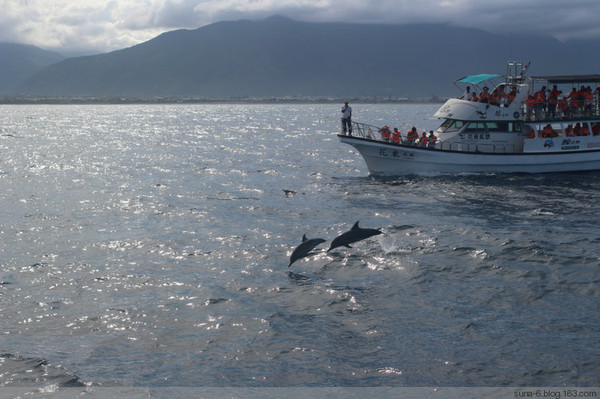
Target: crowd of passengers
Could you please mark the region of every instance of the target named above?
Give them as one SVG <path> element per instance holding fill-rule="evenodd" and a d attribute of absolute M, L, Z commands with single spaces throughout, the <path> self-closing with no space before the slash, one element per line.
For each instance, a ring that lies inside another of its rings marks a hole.
<path fill-rule="evenodd" d="M 476 92 L 472 92 L 468 85 L 464 94 L 461 98 L 468 101 L 486 103 L 494 105 L 508 107 L 514 100 L 519 91 L 514 86 L 507 94 L 504 85 L 498 85 L 490 94 L 488 86 L 484 86 L 479 96 Z"/>
<path fill-rule="evenodd" d="M 591 117 L 593 112 L 594 98 L 594 92 L 590 86 L 582 86 L 579 90 L 575 88 L 567 95 L 562 96 L 562 91 L 557 89 L 555 84 L 551 90 L 546 90 L 545 86 L 535 93 L 527 97 L 526 102 L 526 118 L 529 120 L 538 120 L 546 118 L 553 119 L 560 117 L 567 118 L 571 118 L 576 114 L 581 114 L 585 117 Z M 595 89 L 597 94 L 600 90 L 600 86 Z"/>
<path fill-rule="evenodd" d="M 569 124 L 564 130 L 564 135 L 568 137 L 589 136 L 590 132 L 587 123 L 576 123 L 575 126 Z M 538 136 L 544 138 L 551 138 L 558 137 L 562 135 L 560 131 L 552 128 L 551 124 L 547 124 L 538 132 Z M 592 123 L 592 135 L 596 136 L 600 134 L 600 123 Z M 531 129 L 529 133 L 529 138 L 535 138 L 536 136 L 534 129 Z"/>
<path fill-rule="evenodd" d="M 532 95 L 528 96 L 525 102 L 526 108 L 526 120 L 536 120 L 564 118 L 571 118 L 576 114 L 580 114 L 586 117 L 592 117 L 595 103 L 598 107 L 598 97 L 600 97 L 600 85 L 593 91 L 591 86 L 582 86 L 578 89 L 574 87 L 568 95 L 562 95 L 563 92 L 557 88 L 557 85 L 553 85 L 553 88 L 549 90 L 544 86 Z M 500 85 L 489 94 L 489 87 L 484 87 L 479 95 L 468 87 L 461 98 L 469 101 L 487 103 L 494 105 L 508 107 L 515 98 L 518 92 L 516 87 L 512 88 L 509 93 L 505 93 L 505 85 Z M 596 92 L 596 99 L 593 97 Z"/>
<path fill-rule="evenodd" d="M 398 128 L 391 130 L 389 126 L 386 125 L 379 129 L 379 132 L 383 141 L 399 144 L 404 144 L 416 146 L 423 148 L 434 148 L 437 141 L 437 137 L 431 129 L 428 136 L 425 130 L 420 137 L 415 126 L 409 130 L 404 138 Z"/>

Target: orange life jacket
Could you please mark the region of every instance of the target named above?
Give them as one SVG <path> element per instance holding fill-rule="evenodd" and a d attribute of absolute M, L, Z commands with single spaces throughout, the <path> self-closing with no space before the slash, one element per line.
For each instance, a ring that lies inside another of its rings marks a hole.
<path fill-rule="evenodd" d="M 560 98 L 558 101 L 558 108 L 562 111 L 566 110 L 568 106 L 567 102 L 564 98 Z"/>
<path fill-rule="evenodd" d="M 575 136 L 573 127 L 571 126 L 567 126 L 569 127 L 565 128 L 565 132 L 566 136 L 572 137 Z"/>
<path fill-rule="evenodd" d="M 437 137 L 434 135 L 432 134 L 427 138 L 428 142 L 428 147 L 431 147 L 429 148 L 435 147 L 435 144 L 437 140 Z"/>
<path fill-rule="evenodd" d="M 391 139 L 390 138 L 390 132 L 386 125 L 380 129 L 381 136 L 382 134 L 382 139 L 387 140 Z"/>
<path fill-rule="evenodd" d="M 545 138 L 551 138 L 552 136 L 552 128 L 548 126 L 545 126 L 542 132 L 542 137 Z"/>
<path fill-rule="evenodd" d="M 544 93 L 543 93 L 540 91 L 536 93 L 536 95 L 535 99 L 537 103 L 544 103 L 546 100 Z"/>
<path fill-rule="evenodd" d="M 526 100 L 526 105 L 528 109 L 532 109 L 536 103 L 536 101 L 534 97 L 533 96 L 529 96 Z"/>

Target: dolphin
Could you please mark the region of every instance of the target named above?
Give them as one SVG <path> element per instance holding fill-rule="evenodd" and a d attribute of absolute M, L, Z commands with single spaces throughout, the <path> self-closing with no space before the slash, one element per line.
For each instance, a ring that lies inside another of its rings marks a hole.
<path fill-rule="evenodd" d="M 289 267 L 297 260 L 302 258 L 308 256 L 313 249 L 320 244 L 327 241 L 321 238 L 307 239 L 305 233 L 302 238 L 302 242 L 299 246 L 295 248 L 291 255 L 290 260 Z"/>
<path fill-rule="evenodd" d="M 327 252 L 328 252 L 337 247 L 344 246 L 348 248 L 352 248 L 349 244 L 363 240 L 372 236 L 382 234 L 382 232 L 378 229 L 365 229 L 359 227 L 359 222 L 357 221 L 354 225 L 349 231 L 345 232 L 337 237 L 333 240 L 330 247 Z"/>

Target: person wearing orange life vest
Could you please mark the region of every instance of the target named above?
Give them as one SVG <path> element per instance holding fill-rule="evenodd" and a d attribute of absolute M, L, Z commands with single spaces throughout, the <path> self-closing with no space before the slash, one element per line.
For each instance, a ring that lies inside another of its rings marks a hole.
<path fill-rule="evenodd" d="M 531 95 L 527 97 L 526 102 L 526 119 L 528 120 L 532 120 L 532 111 L 534 110 L 536 102 L 535 98 Z"/>
<path fill-rule="evenodd" d="M 505 104 L 507 95 L 506 94 L 504 90 L 504 85 L 499 86 L 493 90 L 490 103 L 493 105 L 502 106 Z"/>
<path fill-rule="evenodd" d="M 553 88 L 549 91 L 548 96 L 548 115 L 552 115 L 553 119 L 555 117 L 558 100 L 562 91 L 558 90 L 557 85 L 553 85 Z"/>
<path fill-rule="evenodd" d="M 427 147 L 431 149 L 431 148 L 435 148 L 435 143 L 436 145 L 437 138 L 432 130 L 431 129 L 428 138 Z"/>
<path fill-rule="evenodd" d="M 550 124 L 547 124 L 544 128 L 540 133 L 542 138 L 552 138 L 553 132 L 552 128 Z"/>
<path fill-rule="evenodd" d="M 563 92 L 559 90 L 558 91 L 557 85 L 553 85 L 553 87 L 549 92 L 549 96 L 552 95 L 553 95 L 558 98 L 558 96 Z"/>
<path fill-rule="evenodd" d="M 589 136 L 590 134 L 589 129 L 587 123 L 584 123 L 581 129 L 581 135 L 584 136 Z"/>
<path fill-rule="evenodd" d="M 558 94 L 561 92 L 557 90 L 551 90 L 548 96 L 547 104 L 548 112 L 548 117 L 555 118 L 556 116 L 556 111 L 558 100 Z"/>
<path fill-rule="evenodd" d="M 542 115 L 542 114 L 546 109 L 546 93 L 545 95 L 546 88 L 544 85 L 535 95 L 536 104 L 534 108 L 534 111 L 537 119 L 541 119 Z"/>
<path fill-rule="evenodd" d="M 571 92 L 569 94 L 569 102 L 570 108 L 573 113 L 577 111 L 579 108 L 579 93 L 578 93 L 576 88 L 573 88 Z"/>
<path fill-rule="evenodd" d="M 565 129 L 565 135 L 568 137 L 574 137 L 575 135 L 573 127 L 570 123 Z"/>
<path fill-rule="evenodd" d="M 387 141 L 389 141 L 391 133 L 389 129 L 389 126 L 384 126 L 378 131 L 380 132 L 382 136 L 382 140 Z"/>
<path fill-rule="evenodd" d="M 560 97 L 558 100 L 557 105 L 558 109 L 562 114 L 563 117 L 566 118 L 568 113 L 568 105 L 567 101 L 565 97 Z"/>
<path fill-rule="evenodd" d="M 489 103 L 490 101 L 490 93 L 487 91 L 489 90 L 488 87 L 484 87 L 480 95 L 480 102 L 485 103 Z"/>
<path fill-rule="evenodd" d="M 416 141 L 418 138 L 418 133 L 416 127 L 413 127 L 407 134 L 407 139 L 409 144 L 414 145 Z"/>
<path fill-rule="evenodd" d="M 476 92 L 473 92 L 472 95 L 472 97 L 470 101 L 473 102 L 479 102 L 480 100 L 480 98 L 478 97 Z"/>
<path fill-rule="evenodd" d="M 401 132 L 397 129 L 399 128 L 394 128 L 394 130 L 391 135 L 391 141 L 395 143 L 400 144 L 401 142 Z"/>
<path fill-rule="evenodd" d="M 420 137 L 419 140 L 419 146 L 423 148 L 426 148 L 428 143 L 428 140 L 427 133 L 424 131 Z"/>
<path fill-rule="evenodd" d="M 499 100 L 500 102 L 500 98 L 497 92 L 495 91 L 493 91 L 490 97 L 490 101 L 488 102 L 492 105 L 500 106 L 498 105 L 500 105 Z"/>
<path fill-rule="evenodd" d="M 536 137 L 535 130 L 533 128 L 529 127 L 528 127 L 529 129 L 529 133 L 528 138 L 532 139 Z"/>
<path fill-rule="evenodd" d="M 582 130 L 580 123 L 576 123 L 576 124 L 574 128 L 574 136 L 581 136 L 581 128 Z"/>
<path fill-rule="evenodd" d="M 515 87 L 513 87 L 511 91 L 509 93 L 506 98 L 505 106 L 508 107 L 514 100 L 517 94 L 517 91 Z"/>

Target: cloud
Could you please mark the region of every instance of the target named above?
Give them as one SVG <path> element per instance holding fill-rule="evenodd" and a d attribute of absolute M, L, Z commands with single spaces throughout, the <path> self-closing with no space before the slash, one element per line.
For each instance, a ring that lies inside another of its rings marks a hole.
<path fill-rule="evenodd" d="M 578 38 L 600 38 L 600 27 L 595 19 L 600 13 L 600 2 L 596 0 L 505 0 L 492 2 L 479 0 L 232 0 L 7 0 L 0 0 L 0 41 L 18 42 L 61 51 L 88 51 L 104 52 L 131 46 L 148 40 L 165 31 L 177 29 L 192 29 L 222 20 L 252 19 L 256 20 L 277 14 L 304 21 L 317 22 L 399 23 L 449 23 L 459 26 L 479 28 L 497 33 L 526 33 L 538 35 L 549 35 L 563 41 Z"/>

